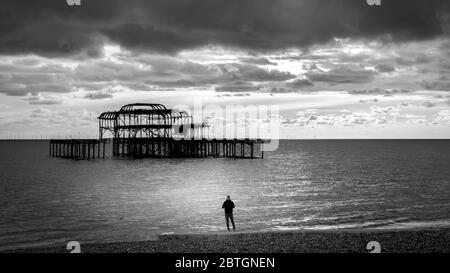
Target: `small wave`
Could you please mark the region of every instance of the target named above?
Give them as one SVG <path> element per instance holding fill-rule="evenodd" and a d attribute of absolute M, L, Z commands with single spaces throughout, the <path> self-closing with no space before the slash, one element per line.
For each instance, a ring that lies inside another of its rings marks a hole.
<path fill-rule="evenodd" d="M 294 225 L 290 224 L 284 225 L 276 225 L 274 229 L 281 229 L 285 230 L 292 229 L 317 230 L 326 230 L 349 229 L 385 229 L 391 225 L 399 223 L 400 221 L 404 221 L 408 218 L 395 218 L 397 219 L 385 220 L 387 219 L 361 222 L 351 222 L 331 224 L 320 224 L 298 225 Z M 290 223 L 289 221 L 284 223 Z"/>
<path fill-rule="evenodd" d="M 405 229 L 426 228 L 445 228 L 450 227 L 450 219 L 441 219 L 443 220 L 425 221 L 412 221 L 408 222 L 394 223 L 378 227 L 378 228 L 383 229 Z"/>

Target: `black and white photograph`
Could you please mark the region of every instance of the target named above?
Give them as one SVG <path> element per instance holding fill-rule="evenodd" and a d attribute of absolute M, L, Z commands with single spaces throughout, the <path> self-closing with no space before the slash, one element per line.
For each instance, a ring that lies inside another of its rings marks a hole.
<path fill-rule="evenodd" d="M 170 254 L 168 269 L 189 271 L 233 268 L 275 270 L 282 262 L 270 254 L 292 254 L 302 260 L 302 253 L 356 253 L 371 256 L 375 253 L 450 253 L 450 1 L 438 0 L 0 0 L 0 253 L 60 253 L 69 256 L 74 253 L 121 253 Z M 206 255 L 196 261 L 184 254 Z M 220 259 L 209 259 L 212 253 L 221 254 Z"/>

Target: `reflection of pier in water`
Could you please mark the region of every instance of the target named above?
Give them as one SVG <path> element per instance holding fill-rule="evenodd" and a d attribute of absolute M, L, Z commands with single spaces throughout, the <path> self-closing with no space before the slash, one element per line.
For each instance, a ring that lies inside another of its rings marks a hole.
<path fill-rule="evenodd" d="M 83 140 L 72 139 L 68 140 L 50 140 L 50 156 L 75 159 L 105 158 L 105 152 L 106 134 L 112 134 L 112 150 L 113 156 L 142 157 L 190 157 L 194 158 L 209 157 L 259 158 L 263 158 L 264 154 L 262 147 L 264 141 L 260 139 L 241 139 L 211 138 L 209 125 L 205 123 L 195 124 L 192 116 L 185 112 L 167 108 L 160 104 L 149 104 L 138 103 L 123 106 L 119 111 L 102 113 L 99 117 L 99 139 Z"/>

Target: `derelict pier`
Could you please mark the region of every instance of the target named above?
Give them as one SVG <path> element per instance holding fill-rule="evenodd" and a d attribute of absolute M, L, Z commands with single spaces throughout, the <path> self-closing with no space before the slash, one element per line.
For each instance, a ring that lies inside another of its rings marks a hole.
<path fill-rule="evenodd" d="M 136 103 L 123 106 L 119 111 L 105 112 L 98 117 L 99 123 L 99 139 L 83 140 L 70 139 L 66 140 L 51 140 L 49 155 L 55 157 L 78 159 L 105 158 L 106 143 L 111 139 L 105 137 L 110 134 L 112 141 L 112 156 L 141 158 L 174 157 L 200 158 L 207 157 L 258 158 L 264 158 L 264 153 L 262 147 L 264 141 L 260 139 L 241 139 L 211 138 L 209 133 L 210 126 L 205 123 L 195 124 L 192 117 L 186 112 L 173 109 L 167 109 L 163 104 Z"/>

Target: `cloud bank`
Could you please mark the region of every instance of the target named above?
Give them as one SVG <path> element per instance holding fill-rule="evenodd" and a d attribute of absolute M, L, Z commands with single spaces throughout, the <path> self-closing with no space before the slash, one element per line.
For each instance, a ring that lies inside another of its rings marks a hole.
<path fill-rule="evenodd" d="M 65 1 L 39 0 L 32 1 L 20 0 L 3 0 L 0 14 L 0 54 L 12 54 L 31 53 L 54 56 L 59 55 L 82 54 L 86 56 L 95 56 L 101 54 L 104 42 L 109 41 L 130 49 L 171 53 L 211 44 L 216 44 L 253 50 L 277 50 L 292 47 L 306 47 L 318 43 L 324 43 L 335 37 L 370 38 L 385 36 L 395 41 L 403 41 L 433 38 L 444 34 L 449 31 L 449 4 L 442 0 L 406 0 L 386 1 L 379 7 L 369 7 L 365 0 L 343 0 L 339 1 L 325 0 L 275 0 L 151 0 L 107 0 L 83 1 L 80 7 L 69 7 Z"/>

